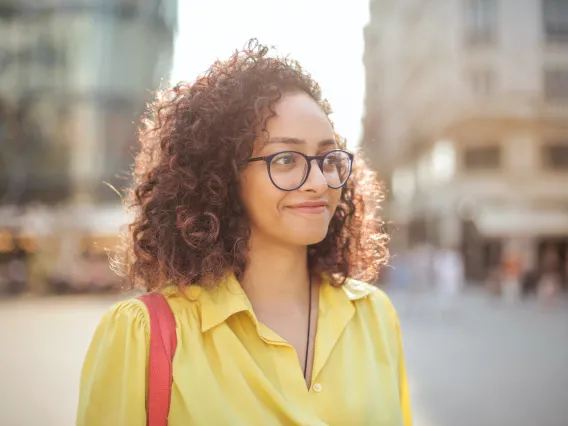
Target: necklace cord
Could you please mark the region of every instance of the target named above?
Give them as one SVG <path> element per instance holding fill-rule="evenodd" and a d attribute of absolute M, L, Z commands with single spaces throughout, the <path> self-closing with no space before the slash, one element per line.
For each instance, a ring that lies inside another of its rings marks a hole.
<path fill-rule="evenodd" d="M 306 349 L 304 367 L 304 379 L 307 380 L 307 371 L 309 351 L 310 346 L 311 324 L 312 299 L 312 277 L 310 273 L 309 278 L 309 300 L 308 317 L 307 336 Z"/>

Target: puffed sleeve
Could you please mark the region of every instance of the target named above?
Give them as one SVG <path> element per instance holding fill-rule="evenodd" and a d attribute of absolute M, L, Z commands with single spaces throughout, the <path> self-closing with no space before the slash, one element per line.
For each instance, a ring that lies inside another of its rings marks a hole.
<path fill-rule="evenodd" d="M 80 391 L 76 426 L 146 426 L 146 387 L 148 373 L 147 364 L 149 353 L 149 328 L 148 313 L 143 303 L 137 300 L 131 300 L 117 303 L 106 312 L 96 330 L 84 361 L 80 382 Z"/>
<path fill-rule="evenodd" d="M 402 338 L 398 316 L 396 316 L 396 331 L 398 343 L 398 367 L 399 389 L 401 409 L 403 418 L 404 426 L 412 426 L 412 414 L 409 390 L 407 378 L 406 367 L 402 342 Z"/>

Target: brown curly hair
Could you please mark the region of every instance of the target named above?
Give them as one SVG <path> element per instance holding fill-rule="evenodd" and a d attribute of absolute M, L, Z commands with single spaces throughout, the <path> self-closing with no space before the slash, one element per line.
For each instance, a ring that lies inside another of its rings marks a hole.
<path fill-rule="evenodd" d="M 210 285 L 230 270 L 241 277 L 247 263 L 247 249 L 250 227 L 239 196 L 240 174 L 252 154 L 253 144 L 259 132 L 266 132 L 266 122 L 275 115 L 273 107 L 285 93 L 302 91 L 310 95 L 329 115 L 330 111 L 317 83 L 302 68 L 298 62 L 286 57 L 270 56 L 271 50 L 252 39 L 242 51 L 236 51 L 227 61 L 217 61 L 192 84 L 182 82 L 172 88 L 159 92 L 143 117 L 139 133 L 141 148 L 136 159 L 134 171 L 134 186 L 130 194 L 128 206 L 136 215 L 129 227 L 125 264 L 131 286 L 155 290 L 172 283 L 182 286 L 190 284 Z M 309 267 L 315 273 L 329 273 L 335 286 L 341 285 L 348 276 L 372 281 L 377 278 L 380 265 L 385 264 L 388 258 L 387 239 L 376 211 L 383 195 L 373 175 L 358 163 L 342 192 L 340 203 L 329 225 L 329 230 L 324 240 L 308 248 Z M 344 142 L 338 135 L 338 143 L 344 147 Z"/>

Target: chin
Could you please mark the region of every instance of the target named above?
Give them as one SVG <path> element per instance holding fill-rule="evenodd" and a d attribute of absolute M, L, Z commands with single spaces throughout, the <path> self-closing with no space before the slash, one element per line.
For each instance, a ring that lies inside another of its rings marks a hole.
<path fill-rule="evenodd" d="M 297 230 L 294 232 L 290 232 L 287 239 L 293 243 L 294 245 L 298 245 L 307 246 L 316 244 L 322 241 L 326 237 L 327 233 L 327 227 L 325 230 L 316 232 L 312 229 L 302 233 L 298 233 Z"/>

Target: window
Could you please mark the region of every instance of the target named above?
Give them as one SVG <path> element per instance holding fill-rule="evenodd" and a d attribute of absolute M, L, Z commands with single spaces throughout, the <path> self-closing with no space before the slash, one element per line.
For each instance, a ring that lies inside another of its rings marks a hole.
<path fill-rule="evenodd" d="M 545 99 L 553 101 L 568 101 L 568 68 L 566 69 L 549 69 L 544 71 L 544 93 Z"/>
<path fill-rule="evenodd" d="M 9 138 L 0 143 L 8 142 L 0 149 L 6 157 L 7 164 L 0 164 L 0 168 L 7 165 L 7 170 L 0 174 L 0 180 L 7 175 L 7 182 L 0 183 L 0 198 L 5 197 L 4 201 L 19 204 L 34 202 L 56 203 L 65 200 L 69 195 L 71 186 L 68 172 L 69 166 L 69 150 L 65 134 L 69 108 L 67 104 L 68 100 L 63 97 L 49 93 L 43 94 L 36 92 L 32 96 L 22 96 L 15 105 L 13 117 L 8 116 L 7 129 Z"/>
<path fill-rule="evenodd" d="M 559 143 L 548 143 L 542 147 L 542 156 L 543 164 L 546 169 L 555 170 L 564 170 L 568 171 L 568 143 L 557 142 Z"/>
<path fill-rule="evenodd" d="M 9 20 L 14 19 L 14 15 L 15 17 L 19 12 L 19 6 L 15 4 L 10 4 L 10 2 L 2 2 L 2 4 L 0 4 L 0 20 Z"/>
<path fill-rule="evenodd" d="M 138 13 L 139 5 L 137 0 L 119 0 L 115 6 L 115 10 L 116 16 L 122 19 L 126 19 L 127 20 L 136 17 Z"/>
<path fill-rule="evenodd" d="M 543 13 L 545 37 L 546 41 L 550 43 L 568 43 L 568 1 L 564 0 L 543 0 Z"/>
<path fill-rule="evenodd" d="M 474 70 L 469 73 L 469 81 L 472 92 L 477 95 L 488 95 L 494 92 L 495 86 L 495 75 L 493 71 L 489 70 Z"/>
<path fill-rule="evenodd" d="M 463 160 L 464 168 L 467 170 L 487 170 L 498 169 L 501 164 L 501 147 L 496 145 L 467 147 L 464 152 Z"/>
<path fill-rule="evenodd" d="M 97 101 L 97 111 L 101 124 L 102 135 L 101 143 L 104 147 L 104 169 L 100 180 L 109 183 L 117 188 L 121 188 L 129 184 L 129 172 L 134 161 L 134 149 L 136 141 L 136 119 L 140 114 L 136 111 L 143 105 L 137 105 L 133 100 L 117 95 L 101 94 Z M 98 201 L 118 201 L 117 195 L 105 185 L 98 183 L 95 196 Z"/>
<path fill-rule="evenodd" d="M 167 27 L 172 29 L 176 29 L 177 25 L 177 1 L 173 0 L 161 0 L 159 7 L 159 14 L 165 23 Z"/>
<path fill-rule="evenodd" d="M 100 113 L 104 124 L 103 129 L 106 147 L 105 163 L 106 171 L 110 176 L 104 176 L 109 178 L 118 174 L 128 173 L 133 162 L 133 157 L 134 153 L 133 149 L 136 141 L 136 127 L 135 122 L 136 118 L 135 107 L 133 103 L 125 99 L 116 98 L 107 100 Z"/>
<path fill-rule="evenodd" d="M 488 46 L 494 44 L 496 40 L 497 30 L 497 0 L 465 0 L 465 43 L 471 46 Z"/>

